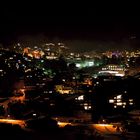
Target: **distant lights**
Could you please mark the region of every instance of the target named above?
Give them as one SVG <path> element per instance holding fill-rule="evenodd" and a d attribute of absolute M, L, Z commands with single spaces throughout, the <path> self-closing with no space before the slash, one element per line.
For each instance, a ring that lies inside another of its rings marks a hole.
<path fill-rule="evenodd" d="M 129 99 L 130 102 L 133 102 L 133 99 Z"/>
<path fill-rule="evenodd" d="M 133 104 L 133 99 L 127 99 L 126 101 L 126 99 L 123 101 L 122 95 L 116 95 L 118 96 L 114 97 L 114 99 L 109 99 L 109 103 L 111 103 L 115 106 L 113 107 L 116 108 L 119 106 L 123 108 L 126 108 L 127 105 L 131 105 L 131 107 L 134 103 Z"/>
<path fill-rule="evenodd" d="M 117 108 L 117 106 L 114 106 L 114 108 Z"/>
<path fill-rule="evenodd" d="M 122 97 L 122 95 L 118 95 L 117 98 L 117 99 L 121 99 Z"/>
<path fill-rule="evenodd" d="M 20 43 L 17 43 L 17 46 L 21 46 Z"/>
<path fill-rule="evenodd" d="M 115 103 L 118 105 L 116 106 L 122 106 L 124 104 L 121 102 L 117 103 L 119 102 Z"/>
<path fill-rule="evenodd" d="M 76 99 L 80 101 L 80 100 L 84 100 L 84 95 L 82 95 L 77 98 Z"/>
<path fill-rule="evenodd" d="M 37 114 L 35 113 L 33 113 L 33 115 L 35 118 Z"/>
<path fill-rule="evenodd" d="M 128 103 L 131 105 L 133 105 L 133 102 Z"/>
<path fill-rule="evenodd" d="M 115 100 L 111 99 L 110 98 L 109 103 L 114 103 L 114 101 Z"/>

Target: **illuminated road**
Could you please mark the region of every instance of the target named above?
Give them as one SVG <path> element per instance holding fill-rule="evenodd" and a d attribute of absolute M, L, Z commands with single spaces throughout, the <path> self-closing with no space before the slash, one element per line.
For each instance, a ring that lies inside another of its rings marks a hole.
<path fill-rule="evenodd" d="M 128 138 L 126 139 L 131 140 L 135 138 L 136 138 L 136 133 L 128 133 L 124 136 L 121 135 L 121 132 L 117 132 L 116 130 L 117 129 L 113 127 L 113 124 L 86 124 L 74 123 L 62 122 L 58 121 L 59 128 L 60 126 L 61 128 L 67 126 L 65 125 L 78 126 L 89 126 L 87 127 L 91 129 L 90 130 L 94 129 L 100 134 L 102 135 L 100 136 L 103 136 L 105 140 L 109 140 L 111 139 L 115 140 L 119 140 L 123 138 Z M 21 126 L 21 128 L 28 131 L 29 130 L 25 127 L 26 125 L 26 121 L 22 120 L 6 119 L 0 119 L 0 123 L 7 123 L 15 125 L 17 125 Z M 31 131 L 30 128 L 29 131 Z"/>
<path fill-rule="evenodd" d="M 24 120 L 20 120 L 8 119 L 0 119 L 0 123 L 7 123 L 15 125 L 15 124 L 19 125 L 23 128 L 25 128 L 26 123 L 25 122 Z"/>
<path fill-rule="evenodd" d="M 88 128 L 94 129 L 92 128 L 96 129 L 97 132 L 104 134 L 114 134 L 118 133 L 116 129 L 117 128 L 112 125 L 114 124 L 88 124 L 74 123 L 62 122 L 58 121 L 59 128 L 60 127 L 65 127 L 67 125 L 74 126 L 78 125 L 82 125 L 85 126 L 83 125 L 90 127 Z"/>
<path fill-rule="evenodd" d="M 111 124 L 95 124 L 91 125 L 91 126 L 96 129 L 99 133 L 106 134 L 112 134 L 121 133 L 117 131 L 116 128 L 117 127 L 115 127 Z"/>
<path fill-rule="evenodd" d="M 87 126 L 90 130 L 97 130 L 95 131 L 99 133 L 97 134 L 100 134 L 104 139 L 105 140 L 111 140 L 109 139 L 118 140 L 126 139 L 129 140 L 133 140 L 137 138 L 140 138 L 140 135 L 134 132 L 128 132 L 123 135 L 122 136 L 122 132 L 119 131 L 119 132 L 115 129 L 117 128 L 112 126 L 114 126 L 114 124 L 92 124 L 94 123 L 90 124 L 86 124 L 74 123 L 62 122 L 58 121 L 59 128 L 60 127 L 65 127 L 66 125 L 77 126 Z M 115 127 L 116 126 L 120 126 L 119 124 L 115 124 Z M 121 131 L 121 126 L 120 129 Z M 93 132 L 94 135 L 94 131 Z"/>

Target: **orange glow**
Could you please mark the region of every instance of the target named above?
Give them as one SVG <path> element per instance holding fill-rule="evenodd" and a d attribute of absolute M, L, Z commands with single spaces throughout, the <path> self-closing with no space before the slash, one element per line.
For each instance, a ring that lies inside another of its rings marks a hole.
<path fill-rule="evenodd" d="M 116 128 L 114 128 L 112 124 L 94 124 L 93 127 L 98 131 L 102 133 L 116 133 L 116 131 L 117 133 Z"/>
<path fill-rule="evenodd" d="M 57 124 L 60 126 L 58 127 L 65 127 L 67 125 L 73 125 L 71 123 L 65 122 L 60 122 L 60 120 Z"/>
<path fill-rule="evenodd" d="M 23 94 L 25 91 L 25 89 L 20 89 L 20 90 Z"/>
<path fill-rule="evenodd" d="M 26 126 L 25 125 L 25 121 L 24 120 L 20 120 L 6 119 L 0 119 L 0 122 L 4 123 L 17 124 L 21 126 L 22 127 Z"/>

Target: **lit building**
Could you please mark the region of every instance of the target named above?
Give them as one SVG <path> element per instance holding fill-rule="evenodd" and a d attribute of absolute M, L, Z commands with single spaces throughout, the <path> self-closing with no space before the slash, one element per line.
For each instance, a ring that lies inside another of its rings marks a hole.
<path fill-rule="evenodd" d="M 120 76 L 125 76 L 125 68 L 123 66 L 115 65 L 111 64 L 113 65 L 106 65 L 106 66 L 102 68 L 102 70 L 98 72 L 98 75 L 107 75 Z"/>
<path fill-rule="evenodd" d="M 55 88 L 57 92 L 59 92 L 61 94 L 73 94 L 74 91 L 73 90 L 71 87 L 66 87 L 62 85 L 56 85 L 56 88 Z"/>
<path fill-rule="evenodd" d="M 124 97 L 124 95 L 118 95 L 116 96 L 115 96 L 111 99 L 109 99 L 109 103 L 113 105 L 114 108 L 126 108 L 134 105 L 134 99 L 130 98 L 126 97 L 128 98 Z"/>

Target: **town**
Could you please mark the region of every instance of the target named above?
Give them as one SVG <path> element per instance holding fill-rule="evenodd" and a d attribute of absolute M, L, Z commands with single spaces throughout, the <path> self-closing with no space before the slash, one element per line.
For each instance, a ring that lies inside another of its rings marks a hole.
<path fill-rule="evenodd" d="M 102 139 L 108 135 L 122 135 L 122 137 L 130 137 L 134 138 L 139 134 L 138 132 L 140 125 L 139 84 L 140 86 L 140 50 L 109 50 L 102 52 L 93 51 L 87 52 L 73 52 L 65 43 L 59 42 L 55 43 L 51 42 L 33 46 L 29 46 L 19 42 L 7 47 L 0 45 L 0 129 L 10 129 L 11 125 L 16 125 L 28 133 L 38 132 L 42 134 L 46 130 L 50 133 L 55 132 L 60 132 L 55 135 L 61 135 L 62 131 L 66 133 L 72 131 L 74 134 L 70 137 L 79 136 L 98 139 Z M 17 130 L 16 126 L 12 132 Z"/>

